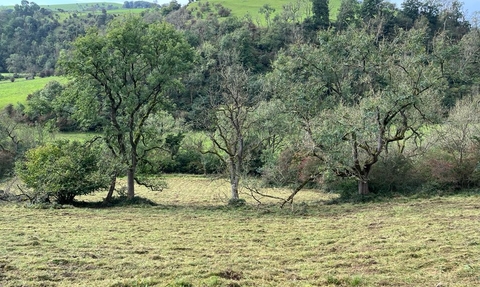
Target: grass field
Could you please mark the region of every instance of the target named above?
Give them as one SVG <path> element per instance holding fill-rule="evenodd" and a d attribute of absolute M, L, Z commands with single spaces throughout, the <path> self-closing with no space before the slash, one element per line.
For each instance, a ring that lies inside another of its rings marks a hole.
<path fill-rule="evenodd" d="M 295 3 L 302 3 L 301 6 L 310 5 L 310 1 L 296 0 L 261 0 L 263 1 L 245 0 L 238 1 L 230 0 L 199 0 L 188 5 L 189 9 L 193 11 L 194 15 L 196 15 L 197 11 L 201 11 L 199 7 L 200 3 L 204 4 L 208 2 L 212 10 L 215 10 L 215 4 L 220 4 L 225 7 L 231 9 L 231 14 L 241 18 L 246 15 L 250 15 L 254 21 L 264 25 L 266 24 L 264 17 L 264 15 L 259 13 L 259 10 L 266 4 L 275 9 L 274 15 L 281 13 L 285 5 Z M 338 13 L 338 9 L 340 8 L 341 0 L 330 0 L 329 2 L 330 14 L 330 19 L 335 20 Z M 303 9 L 299 10 L 303 12 Z"/>
<path fill-rule="evenodd" d="M 9 104 L 25 103 L 28 95 L 34 92 L 42 89 L 48 82 L 53 81 L 58 81 L 61 83 L 66 83 L 68 79 L 61 77 L 54 77 L 38 78 L 38 77 L 33 80 L 26 80 L 23 78 L 15 79 L 15 82 L 11 82 L 7 80 L 0 81 L 0 109 L 2 109 Z"/>
<path fill-rule="evenodd" d="M 95 3 L 84 3 L 68 4 L 46 5 L 41 5 L 41 7 L 44 7 L 55 11 L 59 9 L 61 9 L 67 11 L 77 11 L 94 10 L 111 7 L 112 8 L 121 9 L 123 5 L 123 4 L 108 2 L 97 2 Z M 116 9 L 111 9 L 114 10 Z"/>
<path fill-rule="evenodd" d="M 480 286 L 480 202 L 478 196 L 464 197 L 437 197 L 429 199 L 398 199 L 383 203 L 330 205 L 325 203 L 335 196 L 310 190 L 300 192 L 293 207 L 282 211 L 271 204 L 231 210 L 225 207 L 228 184 L 199 177 L 176 177 L 166 178 L 169 188 L 158 194 L 139 189 L 139 194 L 156 202 L 157 206 L 142 205 L 135 207 L 36 209 L 15 205 L 0 205 L 0 286 L 4 286 L 268 286 Z M 100 200 L 104 193 L 80 198 L 89 201 Z M 275 190 L 276 194 L 287 196 L 287 190 Z M 242 195 L 252 203 L 247 194 Z"/>

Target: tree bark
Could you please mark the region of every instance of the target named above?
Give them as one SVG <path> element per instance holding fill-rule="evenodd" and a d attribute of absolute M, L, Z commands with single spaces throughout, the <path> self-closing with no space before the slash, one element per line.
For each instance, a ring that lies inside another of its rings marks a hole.
<path fill-rule="evenodd" d="M 113 196 L 113 193 L 115 189 L 116 185 L 116 175 L 112 177 L 110 185 L 109 190 L 105 199 L 106 202 L 112 201 L 111 200 Z"/>
<path fill-rule="evenodd" d="M 132 167 L 127 170 L 127 187 L 128 185 L 127 198 L 129 199 L 133 199 L 135 195 L 134 186 L 134 179 L 135 169 L 136 168 Z"/>
<path fill-rule="evenodd" d="M 358 193 L 361 195 L 365 195 L 369 194 L 369 192 L 368 181 L 360 180 L 358 180 Z"/>
<path fill-rule="evenodd" d="M 231 194 L 231 199 L 239 199 L 239 193 L 238 189 L 239 183 L 239 176 L 237 173 L 237 169 L 235 163 L 233 159 L 231 159 L 230 162 L 230 174 Z"/>

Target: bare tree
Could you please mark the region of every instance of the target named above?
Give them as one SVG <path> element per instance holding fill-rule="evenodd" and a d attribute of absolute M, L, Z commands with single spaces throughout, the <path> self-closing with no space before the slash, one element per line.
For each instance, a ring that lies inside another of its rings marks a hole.
<path fill-rule="evenodd" d="M 227 57 L 220 62 L 218 77 L 218 86 L 216 91 L 211 91 L 208 98 L 209 114 L 204 119 L 204 124 L 210 131 L 208 134 L 211 144 L 204 152 L 213 154 L 219 157 L 228 169 L 229 178 L 231 186 L 231 199 L 235 200 L 239 199 L 239 183 L 245 167 L 245 163 L 251 150 L 262 143 L 262 141 L 253 139 L 254 132 L 257 122 L 254 115 L 260 103 L 260 97 L 254 94 L 249 87 L 250 72 L 235 61 L 231 58 Z"/>

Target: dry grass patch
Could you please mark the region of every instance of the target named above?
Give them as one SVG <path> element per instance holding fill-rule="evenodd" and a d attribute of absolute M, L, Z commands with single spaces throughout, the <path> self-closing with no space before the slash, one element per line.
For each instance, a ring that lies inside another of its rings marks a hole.
<path fill-rule="evenodd" d="M 276 205 L 267 204 L 236 209 L 226 207 L 228 184 L 199 177 L 177 177 L 167 178 L 169 188 L 158 194 L 139 188 L 139 194 L 156 202 L 157 206 L 140 205 L 135 207 L 36 209 L 15 205 L 0 205 L 0 286 L 259 286 L 478 286 L 480 282 L 480 197 L 456 197 L 410 200 L 399 200 L 385 203 L 329 205 L 323 203 L 333 196 L 313 191 L 301 192 L 292 208 L 280 211 Z M 80 198 L 91 201 L 100 200 L 104 193 Z M 269 190 L 273 193 L 288 196 L 289 190 Z"/>

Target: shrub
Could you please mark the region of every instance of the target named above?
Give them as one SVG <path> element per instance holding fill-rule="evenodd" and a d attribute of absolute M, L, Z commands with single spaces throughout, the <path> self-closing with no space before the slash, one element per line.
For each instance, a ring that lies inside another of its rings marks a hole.
<path fill-rule="evenodd" d="M 418 171 L 426 180 L 431 187 L 435 187 L 441 189 L 458 189 L 476 187 L 480 186 L 480 169 L 479 171 L 480 156 L 478 153 L 479 147 L 472 147 L 472 151 L 468 153 L 460 160 L 459 160 L 452 154 L 439 149 L 431 150 L 418 164 Z"/>
<path fill-rule="evenodd" d="M 262 177 L 267 185 L 278 186 L 295 185 L 311 178 L 317 174 L 322 163 L 320 159 L 316 157 L 308 155 L 308 152 L 295 148 L 288 148 L 282 152 L 274 163 L 267 166 L 263 169 Z"/>
<path fill-rule="evenodd" d="M 14 164 L 14 154 L 10 152 L 2 150 L 0 150 L 0 179 L 1 179 L 10 175 L 13 170 Z"/>
<path fill-rule="evenodd" d="M 92 146 L 86 146 L 78 142 L 58 141 L 29 150 L 26 154 L 24 161 L 19 163 L 16 170 L 19 177 L 28 189 L 31 201 L 35 201 L 39 198 L 45 198 L 47 201 L 52 196 L 58 204 L 73 203 L 75 196 L 91 193 L 99 189 L 108 187 L 110 178 L 107 173 L 102 170 L 99 151 Z"/>
<path fill-rule="evenodd" d="M 173 157 L 170 153 L 160 150 L 152 151 L 149 155 L 148 162 L 140 162 L 138 169 L 138 173 L 148 174 L 171 173 L 203 174 L 209 174 L 216 173 L 224 169 L 222 162 L 215 155 L 209 154 L 203 154 L 193 148 L 186 147 L 184 148 L 180 148 L 178 152 Z"/>
<path fill-rule="evenodd" d="M 406 156 L 405 154 L 393 152 L 381 158 L 372 168 L 370 176 L 370 189 L 373 193 L 378 194 L 389 195 L 393 193 L 400 194 L 410 194 L 418 189 L 424 183 L 424 179 L 418 174 L 413 161 L 411 157 Z"/>
<path fill-rule="evenodd" d="M 446 188 L 457 189 L 477 187 L 480 186 L 480 172 L 479 168 L 480 160 L 480 141 L 478 137 L 480 133 L 480 95 L 466 97 L 458 101 L 455 106 L 450 112 L 447 121 L 442 125 L 435 128 L 435 133 L 431 140 L 433 147 L 419 165 L 419 169 L 424 176 L 429 180 L 431 185 L 440 188 Z"/>

